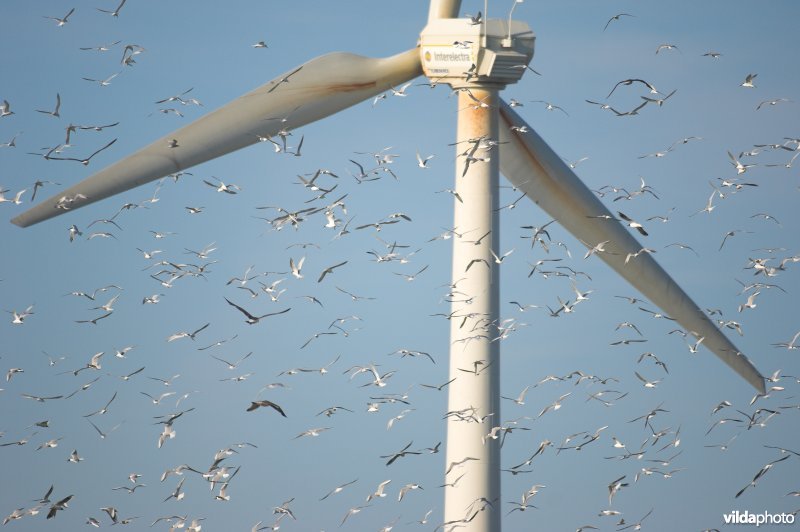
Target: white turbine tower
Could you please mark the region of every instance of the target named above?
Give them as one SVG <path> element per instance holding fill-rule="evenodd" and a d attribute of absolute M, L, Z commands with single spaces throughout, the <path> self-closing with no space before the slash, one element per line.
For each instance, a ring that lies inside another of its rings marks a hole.
<path fill-rule="evenodd" d="M 482 420 L 500 420 L 498 342 L 491 341 L 498 325 L 499 263 L 492 258 L 498 251 L 498 172 L 589 247 L 604 243 L 606 252 L 597 255 L 648 298 L 698 338 L 711 351 L 760 392 L 764 394 L 764 377 L 653 259 L 621 224 L 596 218 L 612 214 L 554 152 L 498 95 L 501 88 L 520 79 L 533 55 L 533 35 L 526 24 L 516 21 L 457 17 L 461 0 L 431 0 L 428 23 L 417 48 L 380 60 L 344 53 L 334 53 L 315 58 L 106 168 L 11 220 L 23 228 L 223 155 L 328 116 L 406 82 L 424 73 L 435 83 L 446 83 L 459 90 L 455 188 L 456 193 L 454 225 L 475 238 L 454 239 L 452 274 L 460 292 L 469 293 L 473 301 L 468 310 L 453 302 L 451 325 L 450 378 L 459 377 L 449 386 L 446 460 L 445 523 L 470 531 L 500 531 L 500 457 L 498 441 L 483 438 L 487 432 Z M 265 119 L 285 115 L 285 122 Z"/>

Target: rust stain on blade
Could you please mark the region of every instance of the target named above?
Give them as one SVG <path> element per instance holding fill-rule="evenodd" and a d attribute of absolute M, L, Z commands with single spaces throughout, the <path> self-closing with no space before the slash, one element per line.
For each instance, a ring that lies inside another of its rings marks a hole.
<path fill-rule="evenodd" d="M 334 93 L 339 92 L 350 92 L 374 88 L 378 84 L 374 81 L 367 81 L 369 82 L 341 84 L 334 84 L 321 87 L 321 91 Z"/>

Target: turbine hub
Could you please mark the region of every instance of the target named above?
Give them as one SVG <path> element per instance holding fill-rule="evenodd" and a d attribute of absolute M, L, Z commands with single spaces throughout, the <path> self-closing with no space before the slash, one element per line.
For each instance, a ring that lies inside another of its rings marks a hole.
<path fill-rule="evenodd" d="M 429 23 L 420 34 L 420 50 L 422 67 L 426 76 L 433 81 L 447 83 L 454 87 L 492 84 L 501 86 L 517 82 L 525 72 L 534 54 L 535 35 L 526 23 L 514 20 L 489 19 L 478 23 L 468 18 L 456 19 L 437 19 Z"/>

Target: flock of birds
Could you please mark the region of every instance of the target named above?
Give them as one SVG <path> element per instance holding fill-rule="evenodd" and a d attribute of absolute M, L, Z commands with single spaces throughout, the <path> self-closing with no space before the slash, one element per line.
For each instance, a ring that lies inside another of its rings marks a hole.
<path fill-rule="evenodd" d="M 419 382 L 399 393 L 392 382 L 412 364 L 447 365 L 443 356 L 402 346 L 376 362 L 331 355 L 325 341 L 348 341 L 370 322 L 370 302 L 380 298 L 339 282 L 357 258 L 326 259 L 320 248 L 368 233 L 378 244 L 365 251 L 368 261 L 391 273 L 390 281 L 412 283 L 431 271 L 417 259 L 438 242 L 461 238 L 477 244 L 489 234 L 475 235 L 467 228 L 451 227 L 423 242 L 397 241 L 397 229 L 413 222 L 410 213 L 393 212 L 367 223 L 355 220 L 353 192 L 381 180 L 399 180 L 395 161 L 403 155 L 386 148 L 372 152 L 355 152 L 340 170 L 318 169 L 296 177 L 303 201 L 293 206 L 258 205 L 250 215 L 271 233 L 283 231 L 299 237 L 323 227 L 330 241 L 298 241 L 287 248 L 279 271 L 268 271 L 249 263 L 241 274 L 225 279 L 214 271 L 225 264 L 215 241 L 199 249 L 167 231 L 150 230 L 153 246 L 137 247 L 123 229 L 127 218 L 156 207 L 162 187 L 196 179 L 191 172 L 178 172 L 159 182 L 150 198 L 110 209 L 109 216 L 81 223 L 77 214 L 64 237 L 75 247 L 96 239 L 113 239 L 118 253 L 137 251 L 145 263 L 139 276 L 152 289 L 135 297 L 142 310 L 168 302 L 185 284 L 201 291 L 210 284 L 226 293 L 208 319 L 158 339 L 159 344 L 180 347 L 214 364 L 214 393 L 244 397 L 228 388 L 263 375 L 264 357 L 253 351 L 234 356 L 238 337 L 255 331 L 282 330 L 288 318 L 303 321 L 313 312 L 324 313 L 330 323 L 297 342 L 297 351 L 320 349 L 329 357 L 322 366 L 283 368 L 272 381 L 241 401 L 240 413 L 255 421 L 252 435 L 301 414 L 308 423 L 325 422 L 288 437 L 280 445 L 300 445 L 300 440 L 323 438 L 348 422 L 351 431 L 361 423 L 346 418 L 383 413 L 386 432 L 404 424 L 432 397 L 418 392 L 445 394 L 450 382 Z M 159 415 L 138 416 L 151 425 L 147 454 L 178 445 L 186 420 L 212 415 L 193 403 L 204 391 L 181 388 L 180 375 L 158 376 L 149 373 L 146 353 L 131 367 L 142 347 L 130 345 L 83 355 L 71 352 L 36 361 L 32 345 L 23 353 L 0 352 L 7 369 L 0 399 L 11 409 L 16 396 L 49 407 L 81 400 L 93 407 L 73 420 L 101 441 L 107 454 L 126 418 L 107 423 L 121 401 L 147 400 Z M 600 426 L 504 451 L 504 476 L 535 479 L 535 467 L 549 457 L 595 448 L 604 460 L 625 464 L 627 473 L 597 488 L 607 494 L 607 505 L 596 510 L 596 519 L 576 530 L 644 530 L 659 513 L 655 506 L 634 515 L 623 515 L 613 502 L 651 477 L 667 479 L 682 474 L 681 424 L 673 422 L 664 404 L 638 407 L 626 427 L 597 422 Z M 121 525 L 199 532 L 215 512 L 213 504 L 235 504 L 239 479 L 249 474 L 246 459 L 258 461 L 273 441 L 240 441 L 207 453 L 208 466 L 184 463 L 159 471 L 132 472 L 103 494 L 103 502 L 82 518 L 89 527 Z M 647 350 L 640 354 L 630 375 L 596 375 L 580 370 L 544 376 L 504 399 L 504 419 L 477 416 L 474 408 L 445 412 L 442 417 L 486 425 L 484 445 L 502 445 L 519 440 L 566 405 L 580 401 L 608 409 L 624 402 L 635 387 L 654 390 L 670 375 L 666 361 Z M 380 530 L 404 529 L 459 530 L 487 508 L 502 512 L 510 524 L 517 514 L 532 511 L 549 487 L 536 483 L 516 496 L 472 502 L 459 521 L 438 522 L 432 517 L 443 486 L 410 481 L 399 487 L 387 479 L 374 486 L 351 478 L 334 487 L 324 486 L 301 496 L 292 494 L 252 525 L 252 530 L 304 529 L 303 514 L 358 490 L 357 505 L 343 505 L 331 527 L 359 529 L 358 514 L 396 497 L 397 504 L 414 497 L 429 501 L 431 509 L 414 520 L 406 516 L 388 521 Z M 570 289 L 548 303 L 506 302 L 503 312 L 517 316 L 483 326 L 480 333 L 502 342 L 526 327 L 520 317 L 560 318 L 585 308 L 593 291 L 581 287 L 592 279 L 581 263 L 605 252 L 605 242 L 587 244 L 587 253 L 575 255 L 551 234 L 553 221 L 522 227 L 526 250 L 498 251 L 467 265 L 493 267 L 527 253 L 529 278 L 566 280 Z M 746 407 L 724 399 L 709 413 L 705 447 L 725 451 L 740 438 L 796 415 L 800 405 L 793 399 L 800 377 L 777 370 L 768 377 L 767 395 L 756 394 Z M 733 175 L 710 182 L 711 194 L 691 216 L 710 216 L 723 200 L 759 186 L 760 168 L 789 172 L 800 151 L 800 139 L 782 137 L 729 156 Z M 49 417 L 23 426 L 13 417 L 0 426 L 0 452 L 9 460 L 35 461 L 69 447 L 62 459 L 78 468 L 96 458 L 83 456 L 68 438 L 51 434 L 61 421 Z M 743 335 L 743 317 L 757 307 L 759 294 L 786 291 L 778 279 L 792 276 L 800 255 L 785 248 L 773 248 L 747 260 L 752 282 L 742 283 L 740 317 L 732 319 L 717 308 L 706 310 L 730 334 Z M 41 496 L 31 501 L 25 490 L 3 490 L 4 525 L 40 517 L 58 523 L 84 495 L 41 478 L 28 478 L 24 486 L 42 484 Z M 604 101 L 585 100 L 620 117 L 632 117 L 649 107 L 669 106 L 677 88 L 663 92 L 644 79 L 628 78 L 613 85 Z M 129 299 L 129 288 L 114 284 L 85 290 L 67 288 L 57 295 L 87 306 L 73 322 L 93 334 L 113 319 L 117 303 Z M 91 153 L 72 156 L 73 140 L 84 132 L 113 133 L 119 121 L 93 125 L 66 124 L 64 137 L 46 148 L 26 148 L 49 164 L 79 163 L 91 168 L 94 158 L 114 145 L 118 138 L 102 141 Z M 311 410 L 292 405 L 293 380 L 304 374 L 339 380 L 366 403 L 341 405 L 321 389 L 318 396 L 333 403 Z M 631 305 L 630 321 L 619 321 L 613 333 L 627 335 L 609 344 L 615 349 L 646 347 L 640 318 L 656 319 L 670 329 L 672 319 L 637 297 L 615 296 Z M 404 463 L 440 453 L 442 441 L 402 443 L 387 454 L 360 457 L 389 472 Z M 800 448 L 770 446 L 775 456 L 731 495 L 734 500 L 757 488 L 769 471 L 796 471 Z M 452 309 L 432 315 L 442 320 L 464 320 L 473 294 L 462 292 L 457 279 L 442 290 L 440 302 Z M 594 191 L 616 207 L 639 197 L 659 198 L 658 191 L 642 179 L 639 188 L 606 185 Z M 28 207 L 40 189 L 61 186 L 58 182 L 40 179 L 22 188 L 0 188 L 0 205 Z M 480 164 L 496 156 L 497 140 L 480 138 L 458 148 L 457 164 Z M 189 90 L 155 101 L 157 113 L 183 118 L 186 109 L 204 105 Z M 10 314 L 4 337 L 36 325 L 40 303 L 5 309 Z M 638 221 L 618 207 L 616 216 L 596 223 L 622 223 L 647 238 L 650 224 L 670 222 L 671 211 Z M 301 157 L 303 142 L 286 129 L 277 138 L 259 138 L 279 156 Z M 137 497 L 156 490 L 163 506 L 149 515 L 129 515 L 124 496 Z M 226 198 L 239 195 L 247 188 L 210 175 L 195 181 Z M 34 395 L 26 374 L 44 371 L 60 383 L 59 390 Z M 646 90 L 635 107 L 623 111 L 607 103 L 616 91 Z M 211 493 L 205 513 L 189 515 L 181 510 L 188 493 L 200 498 L 203 486 Z M 428 462 L 429 467 L 444 469 L 448 485 L 469 481 L 457 471 L 470 457 L 447 464 Z M 121 47 L 120 69 L 134 67 L 146 48 L 130 43 Z M 680 338 L 689 353 L 696 353 L 704 340 L 676 327 L 665 334 Z M 4 99 L 0 109 L 0 129 L 27 113 Z M 661 158 L 701 138 L 688 136 L 642 158 Z M 223 314 L 247 325 L 220 338 L 216 323 Z M 324 289 L 362 312 L 340 317 Z M 56 92 L 54 107 L 31 111 L 61 120 L 62 95 Z M 393 97 L 406 98 L 412 83 L 377 96 L 371 106 Z M 792 338 L 773 343 L 776 350 L 800 350 L 800 330 Z M 64 16 L 44 16 L 61 29 L 82 13 L 70 9 Z M 414 153 L 418 172 L 429 172 L 433 154 Z M 621 13 L 609 18 L 602 31 L 609 31 L 636 15 Z M 749 231 L 735 228 L 721 235 L 720 252 L 728 242 Z M 755 110 L 792 103 L 788 97 L 760 101 Z M 123 41 L 80 49 L 87 52 L 110 53 Z M 749 217 L 781 228 L 781 221 L 761 211 Z M 96 9 L 114 18 L 124 16 L 125 0 L 112 9 Z M 655 54 L 682 53 L 676 44 L 658 44 Z M 206 214 L 206 205 L 183 206 L 188 216 Z M 17 149 L 18 132 L 0 146 L 0 152 Z M 536 406 L 526 397 L 533 391 L 552 398 Z M 529 101 L 570 116 L 561 106 L 542 100 Z M 100 79 L 82 78 L 107 88 L 119 74 Z M 754 90 L 756 74 L 747 74 L 739 86 Z M 18 272 L 4 270 L 2 284 L 13 283 Z M 666 245 L 697 254 L 688 244 L 676 242 Z M 65 211 L 76 198 L 63 197 L 59 204 Z M 462 201 L 453 188 L 436 191 Z M 500 209 L 512 211 L 524 194 Z M 716 61 L 722 54 L 711 50 L 702 55 Z M 94 394 L 92 387 L 113 390 L 110 395 Z M 624 442 L 620 432 L 642 431 Z M 185 445 L 206 448 L 206 442 L 193 440 Z M 478 360 L 466 373 L 484 370 Z M 655 253 L 657 249 L 644 247 L 638 253 Z M 587 157 L 568 164 L 574 169 Z M 131 416 L 139 407 L 124 407 Z M 263 40 L 251 47 L 268 48 Z"/>

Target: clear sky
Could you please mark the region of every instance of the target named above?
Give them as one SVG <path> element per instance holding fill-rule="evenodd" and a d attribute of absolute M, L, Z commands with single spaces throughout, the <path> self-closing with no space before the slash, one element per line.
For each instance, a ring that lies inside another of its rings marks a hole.
<path fill-rule="evenodd" d="M 351 508 L 369 505 L 345 521 L 341 530 L 433 530 L 442 522 L 444 455 L 423 451 L 445 440 L 446 392 L 422 387 L 447 381 L 448 325 L 449 302 L 450 240 L 434 239 L 452 226 L 454 168 L 457 104 L 447 87 L 410 86 L 406 96 L 367 102 L 291 133 L 290 147 L 304 138 L 301 158 L 276 152 L 265 142 L 191 169 L 191 175 L 150 184 L 28 229 L 0 224 L 0 368 L 10 377 L 0 382 L 1 517 L 32 507 L 54 485 L 51 502 L 73 495 L 66 510 L 47 521 L 47 509 L 8 523 L 9 530 L 81 530 L 90 516 L 110 527 L 107 506 L 142 531 L 159 517 L 186 516 L 211 531 L 245 530 L 274 523 L 284 501 L 294 516 L 281 519 L 281 530 L 336 530 Z M 796 512 L 800 458 L 765 446 L 798 450 L 798 351 L 777 347 L 800 331 L 796 298 L 800 255 L 797 152 L 800 120 L 800 75 L 795 60 L 797 2 L 594 2 L 529 0 L 514 10 L 537 34 L 534 70 L 502 94 L 525 105 L 516 109 L 537 130 L 609 207 L 643 223 L 649 235 L 637 237 L 698 304 L 727 326 L 724 331 L 778 389 L 751 405 L 754 390 L 701 346 L 694 355 L 669 319 L 657 319 L 619 296 L 642 297 L 554 222 L 547 252 L 520 226 L 545 224 L 551 219 L 527 199 L 501 213 L 501 252 L 514 251 L 501 266 L 501 317 L 515 319 L 516 330 L 502 340 L 502 394 L 513 398 L 530 385 L 523 406 L 505 400 L 498 424 L 519 420 L 501 449 L 504 469 L 523 463 L 546 439 L 555 443 L 519 474 L 503 473 L 501 508 L 505 530 L 573 530 L 585 524 L 612 531 L 645 518 L 643 531 L 725 529 L 722 515 L 732 511 Z M 339 50 L 381 58 L 413 47 L 428 15 L 426 2 L 235 0 L 231 2 L 128 0 L 115 18 L 113 0 L 4 2 L 0 96 L 14 113 L 0 117 L 0 188 L 10 200 L 22 189 L 21 204 L 0 203 L 0 215 L 5 219 L 315 56 Z M 338 239 L 322 212 L 276 231 L 274 206 L 293 211 L 321 203 L 297 178 L 329 170 L 315 182 L 345 199 L 351 232 Z M 234 449 L 221 464 L 233 472 L 224 502 L 199 474 L 160 476 L 181 463 L 206 473 L 220 449 Z M 81 159 L 116 139 L 86 165 L 38 156 L 65 142 L 66 126 L 115 125 L 102 130 L 78 129 L 61 155 Z M 398 155 L 379 180 L 358 184 L 355 161 L 371 169 L 376 151 Z M 394 374 L 383 389 L 347 369 L 372 363 Z M 185 275 L 171 283 L 160 260 L 206 266 L 202 276 Z M 556 319 L 545 308 L 576 297 L 572 284 L 590 298 Z M 292 310 L 250 326 L 225 297 L 256 314 Z M 529 503 L 539 508 L 507 514 L 533 484 L 545 485 Z M 586 99 L 625 111 L 672 93 L 661 106 L 648 104 L 635 116 L 618 116 Z M 383 220 L 395 212 L 411 218 L 376 231 L 354 227 Z M 159 418 L 184 411 L 161 448 Z M 423 454 L 404 457 L 387 467 L 383 458 L 409 444 Z M 578 370 L 610 381 L 550 381 Z M 407 261 L 375 261 L 394 242 Z M 609 505 L 607 485 L 624 474 L 627 484 Z M 286 417 L 269 408 L 245 412 L 252 400 L 280 404 Z M 654 96 L 639 82 L 610 91 L 620 80 L 645 79 L 662 94 Z M 511 3 L 490 1 L 489 17 L 506 17 Z M 203 180 L 240 186 L 237 195 L 218 193 Z M 786 456 L 739 497 L 734 497 L 767 464 Z M 305 257 L 302 280 L 289 274 L 289 261 Z M 483 2 L 464 0 L 461 15 L 483 10 Z M 323 268 L 345 261 L 328 279 L 315 282 Z M 386 498 L 365 499 L 386 479 Z M 573 448 L 603 426 L 598 439 L 577 451 Z M 156 102 L 178 94 L 202 103 Z M 417 166 L 416 153 L 435 156 L 424 170 Z M 519 198 L 511 188 L 502 190 L 502 206 Z M 412 482 L 422 486 L 398 500 L 399 489 Z M 568 392 L 559 411 L 539 412 Z M 183 479 L 184 498 L 165 501 Z M 193 338 L 166 339 L 210 324 Z M 636 418 L 662 407 L 649 426 Z M 432 356 L 401 357 L 400 349 L 422 351 Z M 727 152 L 749 167 L 739 175 Z M 331 489 L 353 481 L 339 493 L 320 501 Z M 643 184 L 654 192 L 625 197 Z M 332 406 L 343 407 L 331 417 L 317 414 Z M 99 369 L 84 368 L 100 351 Z M 510 301 L 540 306 L 523 312 Z M 405 403 L 373 398 L 406 395 Z M 659 384 L 647 389 L 634 373 Z M 58 93 L 60 118 L 36 110 L 54 111 Z M 32 306 L 21 325 L 11 319 Z M 372 299 L 357 301 L 336 288 Z M 23 395 L 62 398 L 37 402 Z M 627 450 L 644 456 L 618 460 Z M 321 427 L 320 436 L 296 436 Z M 35 181 L 45 182 L 31 202 Z M 753 88 L 740 86 L 753 73 Z M 93 301 L 72 292 L 96 293 Z M 623 515 L 598 516 L 610 508 Z M 69 241 L 73 223 L 81 233 Z"/>

